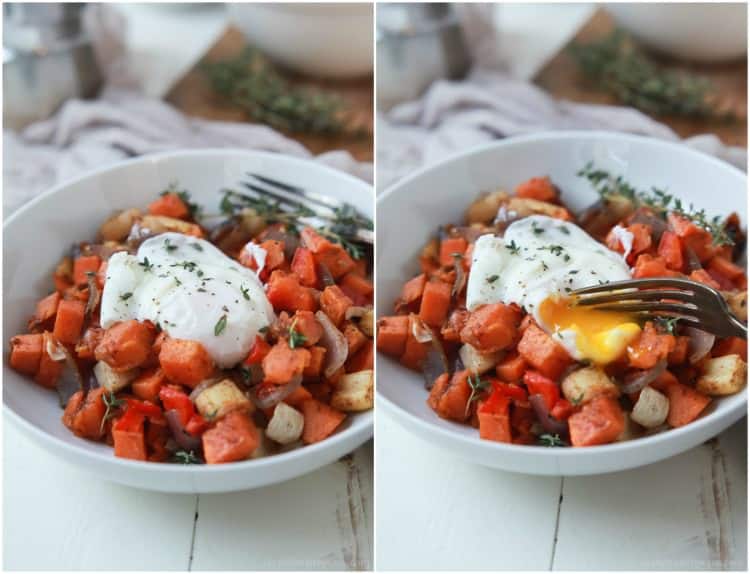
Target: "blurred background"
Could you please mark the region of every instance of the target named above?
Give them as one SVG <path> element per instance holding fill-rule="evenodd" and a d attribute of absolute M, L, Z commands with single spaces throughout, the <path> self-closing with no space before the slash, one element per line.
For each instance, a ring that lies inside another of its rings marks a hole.
<path fill-rule="evenodd" d="M 270 150 L 300 156 L 316 156 L 320 161 L 372 181 L 373 81 L 373 4 L 319 4 L 75 3 L 59 4 L 3 3 L 4 156 L 4 206 L 7 215 L 24 202 L 56 182 L 124 158 L 167 149 L 198 147 L 235 147 Z"/>
<path fill-rule="evenodd" d="M 747 137 L 747 4 L 689 4 L 648 2 L 637 4 L 620 3 L 520 4 L 378 4 L 376 17 L 378 130 L 377 153 L 379 191 L 417 168 L 493 139 L 551 129 L 599 129 L 632 132 L 670 140 L 679 140 L 745 169 Z"/>

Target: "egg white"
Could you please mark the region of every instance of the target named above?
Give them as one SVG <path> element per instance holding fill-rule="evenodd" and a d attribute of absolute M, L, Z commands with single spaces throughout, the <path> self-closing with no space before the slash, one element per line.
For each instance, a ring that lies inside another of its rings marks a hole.
<path fill-rule="evenodd" d="M 228 257 L 212 244 L 204 240 L 176 233 L 164 233 L 143 242 L 136 255 L 120 252 L 113 254 L 108 262 L 106 281 L 102 297 L 100 320 L 102 327 L 107 328 L 116 322 L 132 319 L 140 321 L 148 320 L 158 325 L 172 337 L 200 341 L 220 368 L 231 368 L 246 356 L 260 330 L 272 323 L 274 317 L 273 309 L 256 274 Z"/>

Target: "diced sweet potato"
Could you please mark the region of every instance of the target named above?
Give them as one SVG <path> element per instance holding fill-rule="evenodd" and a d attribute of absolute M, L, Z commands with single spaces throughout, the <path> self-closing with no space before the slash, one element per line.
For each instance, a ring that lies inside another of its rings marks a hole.
<path fill-rule="evenodd" d="M 38 370 L 35 376 L 35 381 L 39 384 L 47 388 L 54 389 L 62 373 L 65 366 L 65 360 L 59 361 L 55 361 L 49 354 L 46 349 L 46 342 L 43 347 Z M 44 337 L 50 337 L 50 334 L 45 333 Z"/>
<path fill-rule="evenodd" d="M 313 346 L 308 349 L 310 352 L 310 361 L 303 371 L 303 377 L 308 380 L 319 378 L 322 372 L 326 351 L 325 347 L 317 346 Z"/>
<path fill-rule="evenodd" d="M 335 244 L 323 237 L 311 228 L 307 227 L 302 230 L 301 235 L 303 245 L 312 252 L 317 263 L 325 266 L 332 275 L 334 279 L 338 279 L 355 268 L 355 262 L 341 245 Z"/>
<path fill-rule="evenodd" d="M 202 344 L 197 341 L 167 338 L 162 344 L 159 356 L 159 362 L 164 373 L 168 380 L 174 383 L 181 384 L 192 388 L 211 376 L 214 371 L 214 364 L 212 358 Z"/>
<path fill-rule="evenodd" d="M 518 352 L 526 362 L 550 379 L 557 380 L 564 370 L 571 364 L 572 360 L 565 349 L 555 341 L 535 323 L 531 323 L 525 330 L 518 345 Z"/>
<path fill-rule="evenodd" d="M 580 411 L 570 416 L 568 420 L 571 443 L 573 447 L 589 446 L 609 443 L 615 441 L 625 428 L 625 417 L 617 401 L 609 396 L 599 396 L 582 406 Z"/>
<path fill-rule="evenodd" d="M 43 350 L 43 334 L 26 334 L 14 336 L 11 340 L 10 366 L 14 369 L 24 374 L 31 375 L 35 375 L 38 370 Z"/>
<path fill-rule="evenodd" d="M 349 357 L 345 365 L 346 371 L 348 373 L 357 372 L 365 370 L 370 370 L 374 368 L 374 346 L 372 340 L 368 339 L 357 353 Z"/>
<path fill-rule="evenodd" d="M 518 185 L 515 190 L 515 196 L 522 198 L 529 198 L 551 203 L 559 203 L 559 191 L 549 177 L 534 177 Z"/>
<path fill-rule="evenodd" d="M 627 349 L 628 359 L 631 366 L 640 369 L 648 369 L 653 368 L 661 359 L 666 359 L 674 349 L 676 344 L 674 335 L 664 333 L 659 333 L 655 328 L 652 322 L 648 321 L 645 325 L 639 336 Z"/>
<path fill-rule="evenodd" d="M 286 341 L 282 340 L 275 344 L 262 361 L 265 382 L 277 384 L 284 384 L 288 382 L 297 375 L 301 375 L 306 367 L 310 362 L 310 352 L 306 349 L 299 348 L 291 349 Z"/>
<path fill-rule="evenodd" d="M 468 382 L 470 374 L 468 370 L 454 372 L 453 378 L 449 378 L 448 374 L 441 375 L 436 381 L 431 392 L 428 403 L 436 412 L 441 417 L 450 420 L 461 422 L 467 421 L 468 415 L 468 410 L 467 406 L 471 393 L 471 388 Z"/>
<path fill-rule="evenodd" d="M 133 320 L 118 322 L 105 331 L 101 341 L 96 348 L 95 355 L 97 360 L 105 362 L 117 371 L 126 371 L 141 366 L 149 359 L 154 341 L 156 337 L 156 330 L 148 323 L 143 323 Z"/>
<path fill-rule="evenodd" d="M 368 339 L 356 325 L 350 321 L 346 321 L 343 326 L 343 333 L 348 345 L 349 356 L 351 356 L 357 352 L 365 343 Z"/>
<path fill-rule="evenodd" d="M 54 318 L 56 314 L 59 303 L 61 299 L 59 292 L 55 291 L 55 292 L 42 299 L 37 303 L 32 323 L 34 326 L 41 327 L 52 327 Z"/>
<path fill-rule="evenodd" d="M 250 457 L 260 443 L 260 435 L 257 428 L 246 413 L 239 411 L 232 411 L 218 421 L 214 427 L 204 432 L 202 436 L 202 440 L 204 455 L 207 464 L 216 464 L 244 460 Z"/>
<path fill-rule="evenodd" d="M 409 323 L 409 317 L 405 315 L 403 316 L 391 316 L 381 317 L 377 322 L 377 347 L 379 351 L 395 357 L 400 357 L 404 352 L 407 338 Z"/>
<path fill-rule="evenodd" d="M 90 391 L 86 395 L 81 391 L 76 392 L 68 401 L 63 416 L 63 423 L 77 436 L 94 440 L 101 440 L 103 433 L 102 420 L 107 410 L 102 398 L 106 390 L 101 387 Z"/>
<path fill-rule="evenodd" d="M 521 380 L 527 368 L 524 358 L 517 353 L 513 353 L 504 358 L 496 367 L 496 375 L 503 381 L 513 383 L 517 382 Z"/>
<path fill-rule="evenodd" d="M 302 411 L 304 418 L 304 426 L 302 438 L 305 444 L 312 444 L 321 441 L 333 433 L 336 429 L 346 418 L 345 414 L 315 399 L 310 399 L 302 402 Z"/>
<path fill-rule="evenodd" d="M 303 247 L 298 247 L 295 251 L 292 261 L 291 266 L 292 273 L 297 276 L 301 285 L 313 288 L 317 286 L 318 280 L 315 260 L 311 251 Z"/>
<path fill-rule="evenodd" d="M 54 328 L 54 334 L 57 340 L 65 344 L 75 344 L 80 336 L 85 316 L 85 305 L 82 301 L 76 300 L 64 300 L 59 302 Z"/>
<path fill-rule="evenodd" d="M 404 365 L 414 370 L 419 370 L 427 354 L 430 343 L 420 343 L 414 335 L 414 323 L 420 319 L 415 315 L 410 315 L 407 330 L 406 342 L 403 353 L 400 358 L 400 362 Z"/>
<path fill-rule="evenodd" d="M 463 237 L 449 237 L 442 240 L 440 244 L 439 261 L 440 265 L 445 266 L 453 266 L 455 257 L 462 258 L 468 246 L 468 242 Z"/>
<path fill-rule="evenodd" d="M 177 219 L 188 219 L 190 215 L 189 208 L 177 193 L 169 192 L 162 195 L 148 206 L 148 210 L 151 215 L 164 216 Z"/>
<path fill-rule="evenodd" d="M 427 275 L 423 273 L 411 279 L 404 284 L 397 305 L 407 306 L 420 301 L 427 281 Z"/>
<path fill-rule="evenodd" d="M 440 281 L 431 280 L 426 283 L 422 295 L 419 316 L 425 323 L 433 327 L 439 328 L 446 319 L 450 307 L 451 295 L 451 285 Z"/>
<path fill-rule="evenodd" d="M 336 285 L 332 285 L 325 288 L 322 293 L 320 299 L 320 305 L 321 309 L 331 320 L 336 326 L 340 325 L 344 319 L 347 309 L 353 305 L 352 300 Z"/>
<path fill-rule="evenodd" d="M 318 343 L 323 333 L 322 327 L 311 311 L 297 311 L 292 319 L 293 330 L 304 338 L 303 345 L 306 347 L 310 347 Z"/>
<path fill-rule="evenodd" d="M 267 285 L 267 297 L 277 312 L 283 311 L 294 312 L 298 310 L 316 311 L 318 307 L 317 302 L 310 289 L 301 285 L 298 278 L 294 275 L 287 274 L 279 270 L 275 270 L 271 275 Z"/>
<path fill-rule="evenodd" d="M 349 272 L 340 280 L 340 287 L 345 294 L 353 301 L 354 305 L 360 306 L 364 306 L 372 303 L 372 297 L 374 290 L 372 282 L 354 272 Z"/>
<path fill-rule="evenodd" d="M 88 281 L 88 273 L 96 275 L 101 263 L 101 257 L 94 255 L 88 256 L 80 256 L 74 260 L 73 275 L 74 284 L 79 286 L 86 285 Z"/>
<path fill-rule="evenodd" d="M 667 419 L 668 424 L 672 427 L 678 427 L 683 426 L 695 420 L 711 401 L 711 398 L 701 393 L 686 385 L 679 383 L 674 383 L 665 386 L 663 390 L 670 402 L 669 413 Z"/>
<path fill-rule="evenodd" d="M 517 340 L 518 328 L 521 317 L 518 307 L 497 303 L 482 306 L 471 313 L 460 333 L 462 341 L 484 352 L 494 352 L 508 348 Z"/>
<path fill-rule="evenodd" d="M 166 378 L 161 368 L 156 368 L 144 372 L 132 383 L 131 388 L 134 395 L 143 400 L 147 400 L 155 403 L 159 397 L 159 392 L 161 388 L 166 382 Z"/>

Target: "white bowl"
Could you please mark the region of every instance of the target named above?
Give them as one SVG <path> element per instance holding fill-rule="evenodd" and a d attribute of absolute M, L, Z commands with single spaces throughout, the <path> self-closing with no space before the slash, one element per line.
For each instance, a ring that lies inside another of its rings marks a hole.
<path fill-rule="evenodd" d="M 221 187 L 235 187 L 248 171 L 256 172 L 352 203 L 363 212 L 372 217 L 372 188 L 360 180 L 309 161 L 268 153 L 233 150 L 201 150 L 159 154 L 131 160 L 95 172 L 59 186 L 37 198 L 13 214 L 4 225 L 4 309 L 3 326 L 5 339 L 23 331 L 36 301 L 50 290 L 54 266 L 73 243 L 94 237 L 100 223 L 116 209 L 144 206 L 172 182 L 177 182 L 210 212 L 218 213 Z M 360 413 L 350 418 L 342 429 L 322 442 L 285 453 L 260 459 L 222 465 L 188 466 L 142 462 L 116 458 L 110 446 L 77 438 L 62 424 L 57 395 L 10 369 L 4 353 L 3 380 L 4 416 L 51 453 L 109 480 L 145 489 L 169 492 L 222 492 L 254 488 L 294 478 L 334 461 L 372 437 L 373 412 Z"/>
<path fill-rule="evenodd" d="M 628 31 L 636 40 L 653 49 L 683 59 L 704 62 L 712 62 L 739 59 L 747 53 L 747 5 L 743 3 L 697 3 L 693 4 L 675 3 L 647 3 L 610 3 L 605 6 L 612 15 L 617 25 Z"/>
<path fill-rule="evenodd" d="M 441 224 L 460 221 L 467 206 L 480 191 L 501 188 L 512 190 L 515 185 L 533 176 L 549 175 L 562 191 L 564 200 L 575 210 L 581 210 L 598 197 L 575 172 L 592 159 L 597 166 L 622 175 L 639 188 L 662 187 L 712 214 L 724 215 L 736 210 L 746 225 L 746 176 L 729 165 L 680 145 L 635 136 L 593 132 L 551 132 L 525 137 L 513 138 L 474 149 L 421 171 L 397 183 L 379 197 L 377 203 L 377 315 L 389 315 L 404 281 L 418 272 L 417 255 L 422 246 Z M 479 439 L 477 429 L 439 418 L 426 404 L 427 395 L 421 375 L 409 370 L 384 355 L 377 355 L 377 407 L 386 409 L 405 427 L 425 439 L 470 461 L 507 470 L 540 475 L 577 475 L 605 473 L 645 465 L 677 454 L 703 442 L 738 420 L 746 411 L 746 391 L 715 401 L 709 413 L 685 427 L 628 442 L 584 448 L 549 448 L 498 443 Z"/>
<path fill-rule="evenodd" d="M 250 45 L 257 47 L 273 60 L 289 68 L 306 75 L 340 79 L 366 76 L 373 71 L 373 4 L 343 3 L 279 4 L 269 3 L 229 3 L 228 7 L 230 20 L 244 33 Z"/>

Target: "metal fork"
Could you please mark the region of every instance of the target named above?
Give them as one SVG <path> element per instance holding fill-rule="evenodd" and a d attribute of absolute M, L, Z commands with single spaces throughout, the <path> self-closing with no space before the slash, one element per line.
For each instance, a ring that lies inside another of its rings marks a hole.
<path fill-rule="evenodd" d="M 669 315 L 679 317 L 682 323 L 722 337 L 734 336 L 747 339 L 747 326 L 734 316 L 722 294 L 714 289 L 701 283 L 686 279 L 674 278 L 651 278 L 615 282 L 578 289 L 571 294 L 576 298 L 575 305 L 593 306 L 597 309 L 635 313 Z"/>
<path fill-rule="evenodd" d="M 355 215 L 355 224 L 351 227 L 351 231 L 339 231 L 339 235 L 344 235 L 347 239 L 373 246 L 374 240 L 374 234 L 371 228 L 371 221 L 350 204 L 328 196 L 323 195 L 255 173 L 247 173 L 254 181 L 240 183 L 244 188 L 254 193 L 271 197 L 278 201 L 280 206 L 295 210 L 303 209 L 309 211 L 316 217 L 332 223 L 340 222 L 340 213 L 347 211 Z"/>

